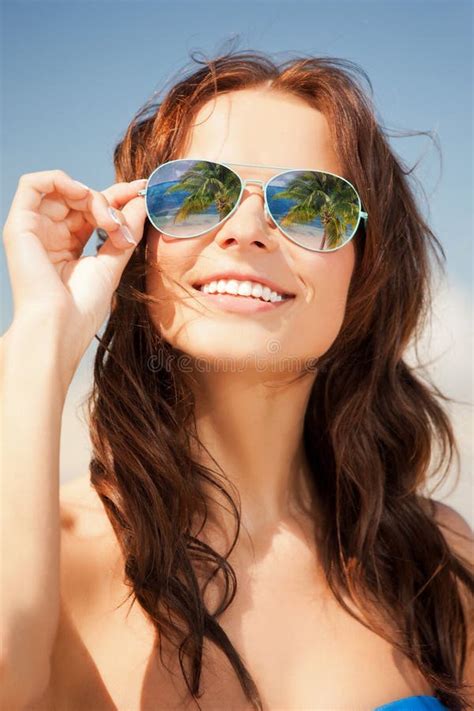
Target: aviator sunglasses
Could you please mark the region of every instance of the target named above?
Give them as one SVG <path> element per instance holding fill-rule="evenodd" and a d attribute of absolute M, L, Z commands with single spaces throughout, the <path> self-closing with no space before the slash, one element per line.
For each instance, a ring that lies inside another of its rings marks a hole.
<path fill-rule="evenodd" d="M 176 159 L 161 164 L 150 174 L 146 187 L 137 194 L 144 196 L 149 220 L 157 230 L 168 236 L 176 238 L 191 238 L 200 236 L 216 228 L 231 216 L 238 206 L 247 183 L 257 183 L 262 186 L 266 213 L 286 237 L 303 248 L 318 252 L 328 252 L 337 250 L 347 244 L 357 232 L 361 219 L 367 222 L 368 214 L 362 210 L 361 200 L 357 191 L 349 181 L 332 173 L 303 168 L 297 169 L 250 164 L 224 163 L 200 159 Z M 265 181 L 254 179 L 243 180 L 230 166 L 270 169 L 282 171 Z"/>

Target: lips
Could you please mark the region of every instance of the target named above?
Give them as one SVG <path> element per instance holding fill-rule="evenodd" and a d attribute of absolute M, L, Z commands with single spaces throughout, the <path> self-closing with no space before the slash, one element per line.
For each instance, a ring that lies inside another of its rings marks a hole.
<path fill-rule="evenodd" d="M 267 278 L 257 274 L 245 273 L 245 274 L 234 271 L 225 271 L 199 278 L 196 282 L 193 283 L 193 287 L 197 289 L 204 284 L 210 283 L 212 281 L 218 281 L 221 279 L 229 280 L 234 279 L 241 281 L 249 281 L 262 284 L 263 286 L 267 286 L 272 290 L 282 295 L 282 296 L 290 298 L 295 296 L 295 294 L 279 284 Z"/>
<path fill-rule="evenodd" d="M 212 294 L 203 292 L 199 292 L 200 296 L 205 300 L 207 304 L 211 304 L 217 308 L 228 312 L 232 312 L 240 314 L 256 314 L 282 308 L 286 305 L 292 302 L 293 298 L 283 298 L 278 301 L 265 301 L 260 299 L 237 295 L 232 295 L 225 293 L 218 293 Z"/>

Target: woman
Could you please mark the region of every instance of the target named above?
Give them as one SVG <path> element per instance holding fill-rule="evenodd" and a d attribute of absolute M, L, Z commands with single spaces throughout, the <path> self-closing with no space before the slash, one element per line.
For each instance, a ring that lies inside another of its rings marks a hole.
<path fill-rule="evenodd" d="M 441 263 L 442 247 L 421 216 L 402 164 L 392 153 L 350 61 L 302 57 L 277 66 L 261 53 L 228 53 L 202 65 L 172 86 L 160 105 L 152 100 L 136 115 L 114 155 L 117 183 L 101 193 L 78 183 L 60 169 L 22 175 L 3 231 L 15 303 L 14 319 L 3 340 L 5 464 L 2 468 L 5 530 L 3 595 L 3 691 L 6 708 L 69 709 L 462 709 L 472 704 L 472 540 L 468 524 L 453 510 L 421 494 L 430 477 L 444 465 L 447 472 L 456 444 L 449 418 L 431 389 L 403 358 L 429 307 L 432 253 Z M 60 420 L 66 394 L 79 361 L 109 314 L 97 351 L 89 412 L 93 454 L 89 476 L 58 489 Z M 95 227 L 107 236 L 96 257 L 80 257 Z M 441 456 L 436 470 L 429 461 L 438 445 Z"/>

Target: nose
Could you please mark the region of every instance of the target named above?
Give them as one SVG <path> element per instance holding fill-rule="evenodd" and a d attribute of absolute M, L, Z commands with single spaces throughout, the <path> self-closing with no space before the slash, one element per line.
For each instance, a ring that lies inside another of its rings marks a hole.
<path fill-rule="evenodd" d="M 262 185 L 249 187 L 245 185 L 239 205 L 234 212 L 223 224 L 216 235 L 215 240 L 222 248 L 227 248 L 233 245 L 247 248 L 251 247 L 273 251 L 278 248 L 278 244 L 275 225 L 266 209 L 264 194 Z"/>

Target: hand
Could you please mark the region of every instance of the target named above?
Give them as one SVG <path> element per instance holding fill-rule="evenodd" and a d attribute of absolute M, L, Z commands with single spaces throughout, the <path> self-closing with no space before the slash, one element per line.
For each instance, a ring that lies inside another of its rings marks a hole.
<path fill-rule="evenodd" d="M 21 177 L 3 230 L 4 242 L 11 281 L 14 303 L 14 322 L 27 314 L 29 319 L 36 314 L 47 314 L 61 323 L 63 344 L 76 366 L 109 312 L 113 294 L 135 247 L 125 237 L 133 236 L 137 243 L 142 238 L 146 214 L 144 199 L 136 194 L 146 184 L 145 180 L 114 184 L 100 193 L 75 182 L 65 171 L 53 170 L 26 174 Z M 95 256 L 81 256 L 92 233 L 99 226 L 110 235 Z M 108 212 L 109 207 L 113 207 L 120 226 Z"/>

